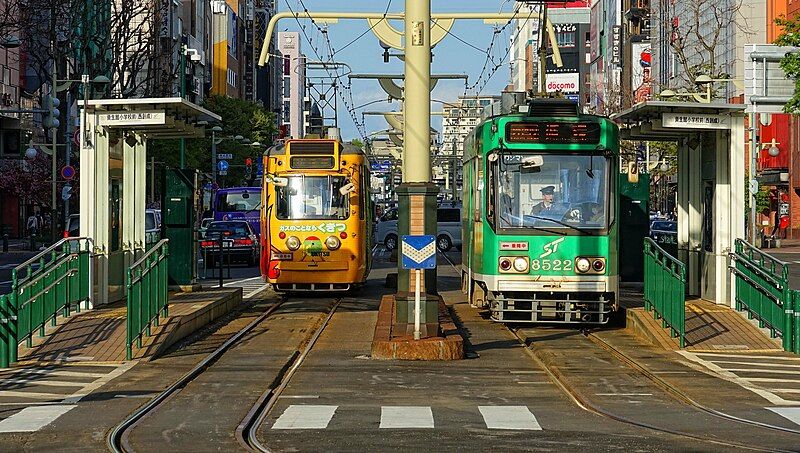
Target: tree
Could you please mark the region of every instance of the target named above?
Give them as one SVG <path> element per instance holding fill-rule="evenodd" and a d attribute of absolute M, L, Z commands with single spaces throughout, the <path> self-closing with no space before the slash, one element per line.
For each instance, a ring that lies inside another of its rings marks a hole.
<path fill-rule="evenodd" d="M 29 204 L 36 204 L 44 206 L 50 206 L 51 190 L 50 181 L 52 177 L 51 172 L 51 159 L 43 153 L 39 153 L 36 158 L 23 160 L 7 159 L 0 166 L 0 192 L 12 195 Z"/>
<path fill-rule="evenodd" d="M 795 88 L 793 95 L 784 107 L 784 111 L 788 113 L 800 113 L 800 52 L 792 52 L 785 55 L 780 64 L 781 69 L 785 72 L 787 78 L 794 80 Z M 776 19 L 776 23 L 783 28 L 783 33 L 775 40 L 775 44 L 782 46 L 791 46 L 800 47 L 800 17 L 795 17 L 791 19 L 782 18 Z"/>

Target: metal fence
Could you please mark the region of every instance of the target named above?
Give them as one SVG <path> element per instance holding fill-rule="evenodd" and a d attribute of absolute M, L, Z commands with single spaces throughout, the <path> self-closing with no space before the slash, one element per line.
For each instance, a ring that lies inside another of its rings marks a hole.
<path fill-rule="evenodd" d="M 68 317 L 74 309 L 78 313 L 84 301 L 89 308 L 92 300 L 92 241 L 88 238 L 64 238 L 12 270 L 11 293 L 0 296 L 0 367 L 7 367 L 17 360 L 19 341 L 26 340 L 30 348 L 35 332 L 43 338 L 48 321 L 52 327 L 56 325 L 59 314 Z"/>
<path fill-rule="evenodd" d="M 685 347 L 685 324 L 686 318 L 685 307 L 686 273 L 684 264 L 671 255 L 649 238 L 645 238 L 644 245 L 644 298 L 645 308 L 649 311 L 653 311 L 656 319 L 661 319 L 663 327 L 670 329 L 671 334 L 679 339 L 680 348 Z"/>
<path fill-rule="evenodd" d="M 773 257 L 741 239 L 736 239 L 735 252 L 731 254 L 731 269 L 735 277 L 736 310 L 747 311 L 749 319 L 756 319 L 760 327 L 769 329 L 773 338 L 780 336 L 784 350 L 800 354 L 800 292 L 789 287 L 789 264 Z"/>
<path fill-rule="evenodd" d="M 157 327 L 160 317 L 168 316 L 168 240 L 163 239 L 152 247 L 139 259 L 128 268 L 126 285 L 127 295 L 126 359 L 131 360 L 133 356 L 133 345 L 135 341 L 138 349 L 142 347 L 142 339 L 144 335 L 151 336 L 151 327 Z"/>

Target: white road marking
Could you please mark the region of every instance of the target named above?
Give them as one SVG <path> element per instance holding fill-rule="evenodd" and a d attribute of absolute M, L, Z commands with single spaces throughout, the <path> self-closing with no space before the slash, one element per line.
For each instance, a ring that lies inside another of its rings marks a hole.
<path fill-rule="evenodd" d="M 279 399 L 284 399 L 282 398 L 289 399 L 318 399 L 320 395 L 283 395 L 279 396 Z"/>
<path fill-rule="evenodd" d="M 76 405 L 51 405 L 47 406 L 28 407 L 17 413 L 1 421 L 0 422 L 0 433 L 23 432 L 35 432 L 51 423 L 64 414 L 76 407 Z"/>
<path fill-rule="evenodd" d="M 488 429 L 525 430 L 543 430 L 533 413 L 525 406 L 478 406 Z"/>
<path fill-rule="evenodd" d="M 594 395 L 601 396 L 652 396 L 652 393 L 597 393 Z"/>
<path fill-rule="evenodd" d="M 18 384 L 23 385 L 27 384 L 39 386 L 52 386 L 75 387 L 82 387 L 85 383 L 78 382 L 62 381 L 40 380 L 33 379 L 27 378 L 29 379 L 4 379 L 0 380 L 0 385 L 9 384 Z"/>
<path fill-rule="evenodd" d="M 775 388 L 770 390 L 780 393 L 800 393 L 800 389 L 789 389 Z"/>
<path fill-rule="evenodd" d="M 64 400 L 65 403 L 75 403 L 79 401 L 83 398 L 104 385 L 108 382 L 123 374 L 138 363 L 137 361 L 130 361 L 119 366 L 111 372 L 101 376 L 100 378 L 90 383 Z"/>
<path fill-rule="evenodd" d="M 68 377 L 100 378 L 106 375 L 106 373 L 83 372 L 77 371 L 70 371 L 55 369 L 24 369 L 14 373 L 22 376 L 31 375 L 50 375 Z"/>
<path fill-rule="evenodd" d="M 725 363 L 725 364 L 742 365 L 747 365 L 759 367 L 765 366 L 783 368 L 791 368 L 796 370 L 800 370 L 800 364 L 795 364 L 773 363 L 762 363 L 744 362 L 738 361 L 718 360 L 713 361 L 720 364 Z"/>
<path fill-rule="evenodd" d="M 431 408 L 428 406 L 382 406 L 381 411 L 380 428 L 397 429 L 397 428 L 420 429 L 434 428 L 434 422 Z"/>
<path fill-rule="evenodd" d="M 758 369 L 742 368 L 727 368 L 726 367 L 727 371 L 734 372 L 756 373 L 777 374 L 786 374 L 797 375 L 800 371 L 800 370 L 779 370 L 763 368 Z"/>
<path fill-rule="evenodd" d="M 747 378 L 748 381 L 753 382 L 763 382 L 767 383 L 771 382 L 778 383 L 800 383 L 800 379 L 790 379 L 770 378 Z"/>
<path fill-rule="evenodd" d="M 519 381 L 516 383 L 521 384 L 549 384 L 552 382 L 548 381 Z"/>
<path fill-rule="evenodd" d="M 796 361 L 800 362 L 800 358 L 796 357 L 778 356 L 766 355 L 762 355 L 734 354 L 710 353 L 695 353 L 695 355 L 702 356 L 707 356 L 706 359 L 709 360 L 713 360 L 718 357 L 726 358 L 745 359 L 749 360 L 753 359 L 760 360 L 775 360 Z"/>
<path fill-rule="evenodd" d="M 267 289 L 269 285 L 268 284 L 264 284 L 264 285 L 257 289 L 245 295 L 244 298 L 247 299 L 251 298 L 254 296 Z"/>
<path fill-rule="evenodd" d="M 276 421 L 271 429 L 326 429 L 338 406 L 312 405 L 290 405 Z"/>
<path fill-rule="evenodd" d="M 539 374 L 544 373 L 544 371 L 534 370 L 510 370 L 509 373 L 514 374 Z"/>
<path fill-rule="evenodd" d="M 800 407 L 791 407 L 769 408 L 769 407 L 765 408 L 789 420 L 798 425 L 800 425 Z"/>
<path fill-rule="evenodd" d="M 0 393 L 0 397 L 19 398 L 42 399 L 60 400 L 66 395 L 55 393 L 32 392 L 18 391 L 6 390 L 2 390 Z"/>

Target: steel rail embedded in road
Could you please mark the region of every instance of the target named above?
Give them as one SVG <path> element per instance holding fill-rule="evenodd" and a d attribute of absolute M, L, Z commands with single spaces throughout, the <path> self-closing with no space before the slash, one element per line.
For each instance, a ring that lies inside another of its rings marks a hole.
<path fill-rule="evenodd" d="M 526 352 L 540 368 L 544 370 L 554 384 L 575 404 L 582 409 L 600 416 L 626 424 L 655 431 L 722 446 L 757 451 L 789 453 L 793 451 L 742 444 L 737 442 L 719 440 L 704 436 L 684 432 L 654 425 L 649 423 L 633 420 L 604 409 L 592 403 L 573 387 L 562 377 L 560 372 L 545 364 L 528 346 L 525 341 L 516 330 L 509 328 L 509 332 L 520 342 Z"/>
<path fill-rule="evenodd" d="M 112 430 L 107 439 L 107 445 L 112 452 L 134 452 L 128 441 L 128 434 L 142 419 L 154 411 L 205 371 L 254 328 L 265 320 L 286 301 L 280 300 L 268 308 L 265 312 L 235 334 L 207 356 L 191 370 L 165 390 L 149 401 L 130 415 Z"/>
<path fill-rule="evenodd" d="M 289 361 L 279 377 L 275 382 L 279 382 L 277 386 L 270 386 L 261 396 L 253 406 L 237 428 L 236 433 L 237 440 L 247 451 L 269 452 L 270 450 L 258 440 L 257 433 L 269 413 L 279 397 L 288 384 L 295 372 L 301 365 L 328 324 L 342 300 L 336 299 L 327 317 L 309 340 L 301 354 L 295 353 Z"/>
<path fill-rule="evenodd" d="M 617 348 L 613 346 L 591 332 L 585 331 L 584 335 L 591 341 L 614 356 L 619 360 L 648 378 L 652 382 L 678 401 L 691 406 L 710 415 L 746 425 L 788 433 L 800 435 L 800 430 L 793 429 L 739 417 L 707 407 L 696 401 L 683 391 L 663 379 L 652 372 L 646 367 Z"/>

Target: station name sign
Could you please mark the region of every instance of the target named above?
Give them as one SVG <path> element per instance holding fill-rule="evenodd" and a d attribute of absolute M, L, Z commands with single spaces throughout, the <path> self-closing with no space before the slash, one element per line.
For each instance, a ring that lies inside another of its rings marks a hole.
<path fill-rule="evenodd" d="M 725 116 L 712 114 L 696 114 L 674 113 L 662 113 L 662 126 L 666 128 L 710 129 L 730 129 L 730 118 Z"/>
<path fill-rule="evenodd" d="M 166 114 L 164 110 L 150 110 L 146 111 L 107 112 L 97 114 L 99 126 L 132 126 L 155 125 L 162 125 L 166 124 Z"/>

